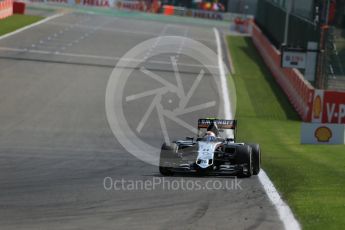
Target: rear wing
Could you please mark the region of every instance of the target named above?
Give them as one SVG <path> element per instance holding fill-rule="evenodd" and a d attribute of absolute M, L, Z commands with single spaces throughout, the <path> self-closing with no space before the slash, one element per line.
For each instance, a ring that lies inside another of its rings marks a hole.
<path fill-rule="evenodd" d="M 211 118 L 203 118 L 198 120 L 198 136 L 200 136 L 200 130 L 205 129 L 206 129 L 212 124 L 216 124 L 218 128 L 221 132 L 225 130 L 230 130 L 228 129 L 234 130 L 233 132 L 234 136 L 234 140 L 236 139 L 237 121 L 238 120 L 230 120 Z"/>

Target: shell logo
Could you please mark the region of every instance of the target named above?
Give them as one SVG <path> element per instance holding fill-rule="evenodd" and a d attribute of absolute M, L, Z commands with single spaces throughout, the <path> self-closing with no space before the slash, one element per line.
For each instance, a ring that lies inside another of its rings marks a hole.
<path fill-rule="evenodd" d="M 319 119 L 321 116 L 322 110 L 321 99 L 320 95 L 317 95 L 314 100 L 313 107 L 313 115 L 314 119 Z"/>
<path fill-rule="evenodd" d="M 318 141 L 319 142 L 329 142 L 332 136 L 332 130 L 329 128 L 325 126 L 321 126 L 323 127 L 318 127 L 315 131 L 314 135 Z"/>

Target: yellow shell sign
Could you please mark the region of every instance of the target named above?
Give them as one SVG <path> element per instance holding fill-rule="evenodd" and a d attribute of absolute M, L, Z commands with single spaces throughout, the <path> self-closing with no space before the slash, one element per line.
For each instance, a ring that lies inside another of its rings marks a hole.
<path fill-rule="evenodd" d="M 301 127 L 301 144 L 345 144 L 345 124 L 338 124 L 322 123 L 318 123 L 302 122 Z"/>
<path fill-rule="evenodd" d="M 321 102 L 322 104 L 321 97 L 318 95 L 317 95 L 314 100 L 313 107 L 313 118 L 315 119 L 319 119 L 321 115 L 322 111 L 322 106 Z"/>
<path fill-rule="evenodd" d="M 329 142 L 332 136 L 332 130 L 325 126 L 321 126 L 323 127 L 320 127 L 316 129 L 314 134 L 315 136 L 319 143 L 320 142 Z"/>

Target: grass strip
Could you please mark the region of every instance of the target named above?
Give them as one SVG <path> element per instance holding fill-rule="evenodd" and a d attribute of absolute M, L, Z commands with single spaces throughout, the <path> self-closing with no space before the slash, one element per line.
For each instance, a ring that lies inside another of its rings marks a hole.
<path fill-rule="evenodd" d="M 247 142 L 256 142 L 260 144 L 263 152 L 262 159 L 263 167 L 281 194 L 282 198 L 288 203 L 302 225 L 303 229 L 342 229 L 345 223 L 345 145 L 300 145 L 300 129 L 301 123 L 298 116 L 271 74 L 253 45 L 251 38 L 229 36 L 227 39 L 236 73 L 232 76 L 235 82 L 237 94 L 237 110 L 236 115 L 239 122 L 238 136 L 240 140 Z"/>
<path fill-rule="evenodd" d="M 14 31 L 18 29 L 26 26 L 36 22 L 44 18 L 39 16 L 24 15 L 20 15 L 14 14 L 16 15 L 13 15 L 4 19 L 0 20 L 0 36 Z"/>

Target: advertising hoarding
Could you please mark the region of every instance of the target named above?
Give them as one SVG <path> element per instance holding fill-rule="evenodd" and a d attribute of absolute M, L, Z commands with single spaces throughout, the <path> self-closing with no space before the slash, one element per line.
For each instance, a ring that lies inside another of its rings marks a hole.
<path fill-rule="evenodd" d="M 345 125 L 343 124 L 333 124 L 313 123 L 302 123 L 301 128 L 301 143 L 304 144 L 345 144 Z"/>

